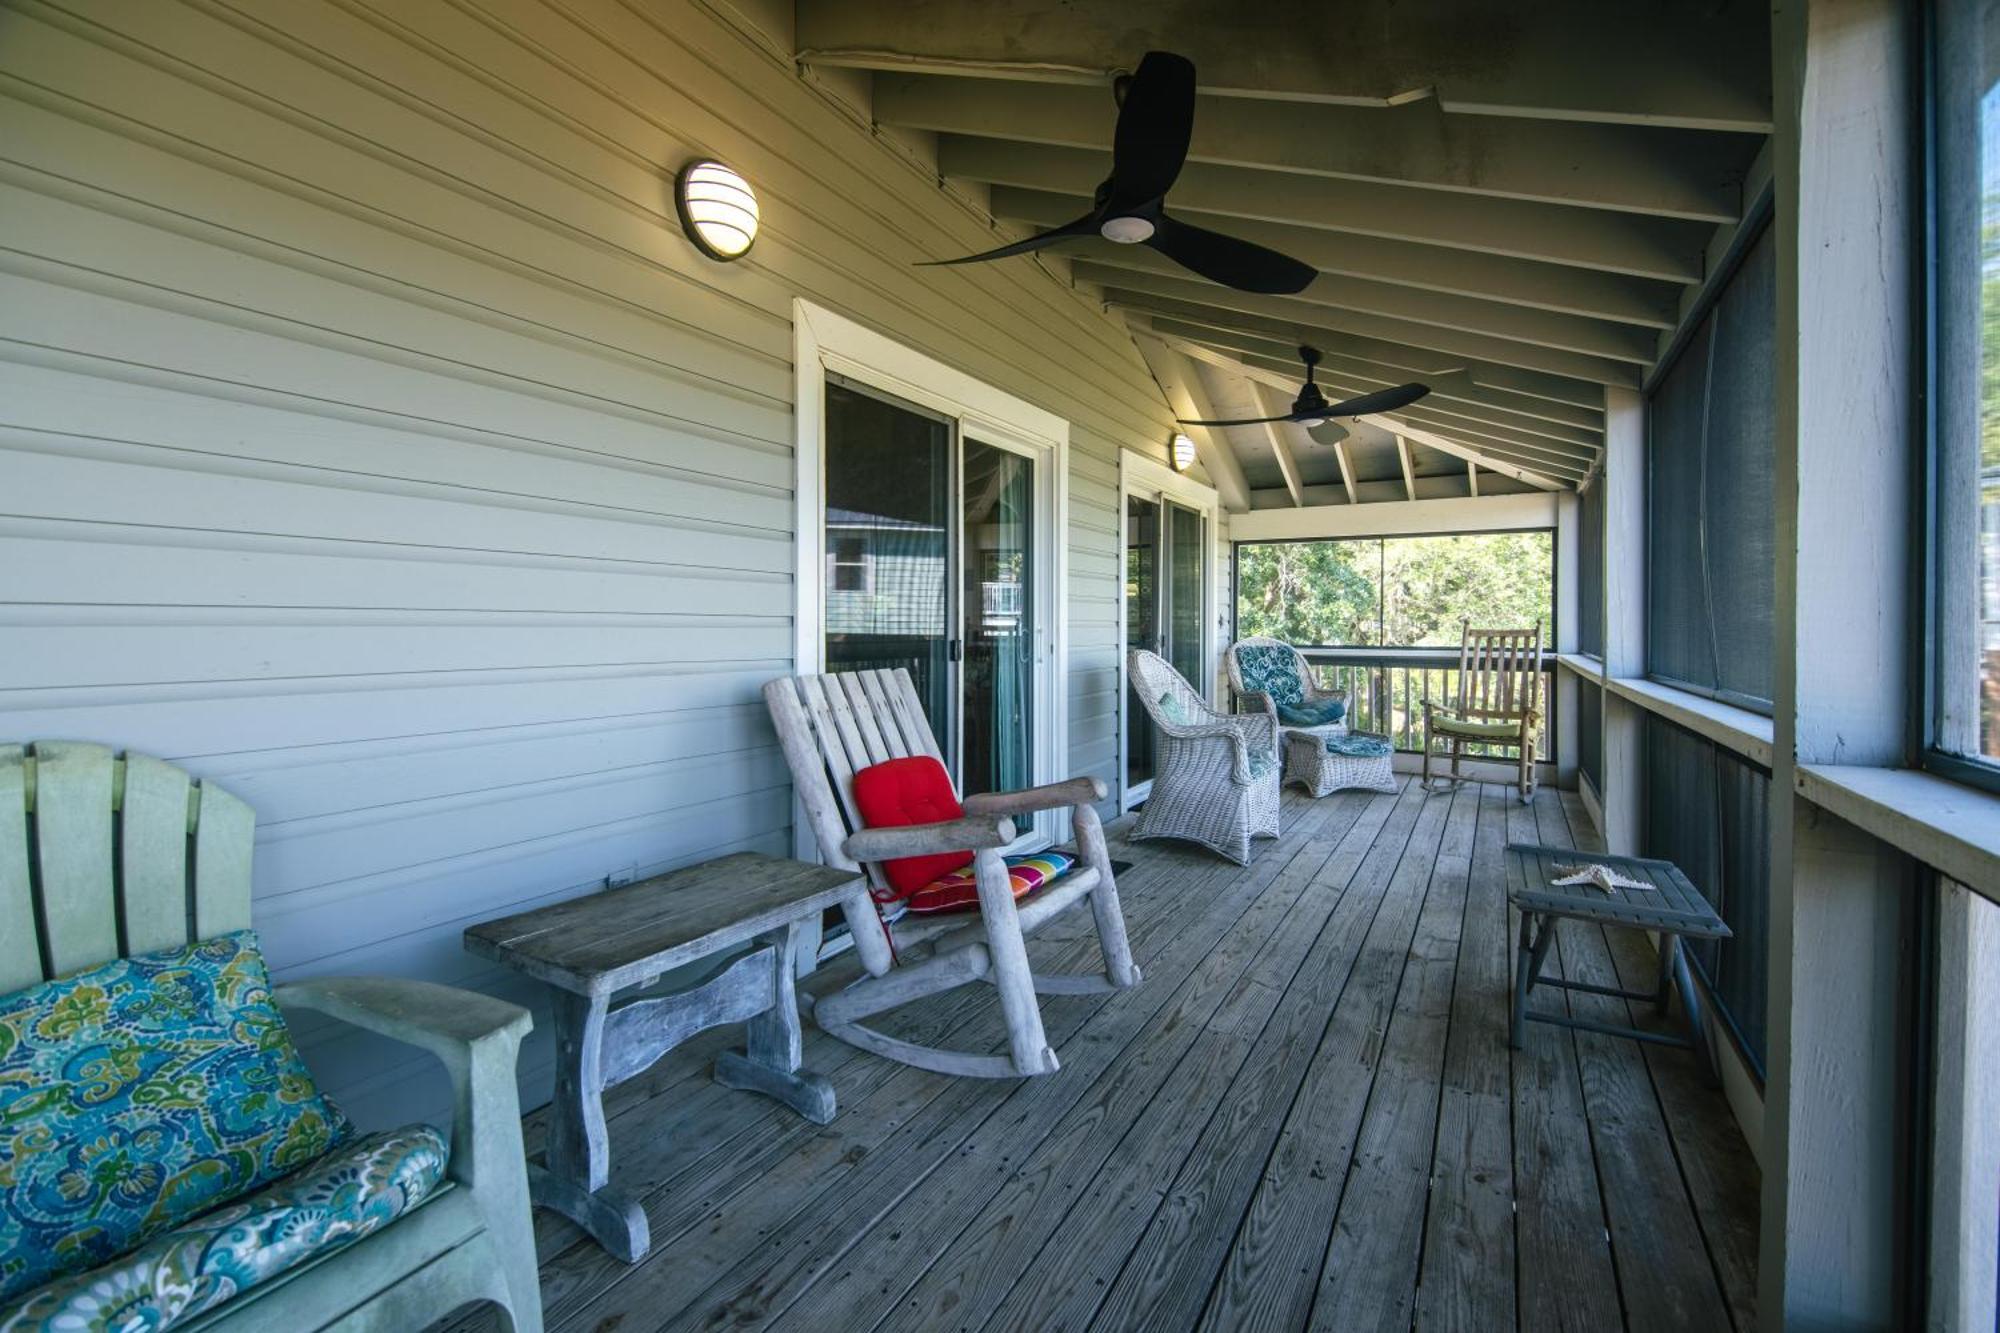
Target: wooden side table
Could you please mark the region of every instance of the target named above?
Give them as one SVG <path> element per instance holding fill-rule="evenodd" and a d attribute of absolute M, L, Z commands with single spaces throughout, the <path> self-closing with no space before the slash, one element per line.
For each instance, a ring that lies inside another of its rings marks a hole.
<path fill-rule="evenodd" d="M 1521 913 L 1510 1035 L 1512 1048 L 1522 1047 L 1526 1023 L 1531 1021 L 1692 1049 L 1711 1083 L 1715 1077 L 1706 1040 L 1701 997 L 1693 982 L 1682 945 L 1682 938 L 1728 939 L 1733 932 L 1681 870 L 1670 861 L 1616 856 L 1527 844 L 1508 845 L 1509 900 Z M 1659 933 L 1658 983 L 1652 992 L 1631 991 L 1568 980 L 1543 979 L 1539 973 L 1560 921 L 1565 917 Z M 1528 1009 L 1529 994 L 1538 985 L 1629 1000 L 1649 1000 L 1664 1014 L 1675 989 L 1681 996 L 1687 1030 L 1685 1037 Z M 1601 863 L 1623 877 L 1651 884 L 1653 888 L 1603 890 L 1588 884 L 1561 886 L 1551 883 L 1572 868 Z"/>
<path fill-rule="evenodd" d="M 824 1078 L 803 1069 L 795 983 L 803 926 L 827 908 L 857 896 L 868 903 L 866 882 L 855 872 L 743 852 L 627 886 L 473 926 L 464 933 L 466 949 L 540 980 L 556 990 L 557 1073 L 545 1168 L 529 1167 L 532 1201 L 566 1215 L 622 1261 L 637 1262 L 650 1248 L 648 1220 L 638 1202 L 609 1184 L 609 1148 L 602 1102 L 603 1092 L 642 1073 L 687 1038 L 722 1023 L 747 1022 L 746 1046 L 718 1056 L 713 1077 L 725 1086 L 760 1092 L 780 1100 L 814 1123 L 828 1123 L 836 1112 L 834 1090 Z M 617 993 L 651 985 L 663 973 L 747 945 L 753 946 L 704 982 L 673 993 L 614 1002 Z"/>

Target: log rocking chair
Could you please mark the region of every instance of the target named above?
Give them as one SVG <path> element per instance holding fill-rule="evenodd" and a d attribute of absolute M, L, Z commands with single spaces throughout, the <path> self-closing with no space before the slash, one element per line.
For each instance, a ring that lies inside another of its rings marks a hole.
<path fill-rule="evenodd" d="M 869 905 L 854 903 L 843 909 L 865 976 L 813 1004 L 813 1021 L 828 1034 L 864 1050 L 914 1066 L 951 1075 L 1008 1078 L 1054 1073 L 1060 1064 L 1047 1042 L 1036 994 L 1099 994 L 1136 986 L 1142 975 L 1132 959 L 1104 834 L 1094 806 L 1106 793 L 1096 778 L 1081 777 L 1017 792 L 977 794 L 963 799 L 964 818 L 936 824 L 870 829 L 863 826 L 852 789 L 855 771 L 889 760 L 919 755 L 942 758 L 906 669 L 782 677 L 765 684 L 764 695 L 811 828 L 827 863 L 864 872 L 875 889 L 886 888 L 883 860 L 972 850 L 978 915 L 911 915 L 885 922 Z M 979 980 L 996 987 L 1010 1047 L 1006 1055 L 965 1052 L 907 1042 L 862 1024 L 865 1018 Z M 1016 902 L 1000 850 L 1015 840 L 1012 818 L 1070 808 L 1079 853 L 1076 867 Z M 1037 974 L 1030 967 L 1024 937 L 1051 918 L 1088 897 L 1093 912 L 1104 965 L 1102 974 Z"/>

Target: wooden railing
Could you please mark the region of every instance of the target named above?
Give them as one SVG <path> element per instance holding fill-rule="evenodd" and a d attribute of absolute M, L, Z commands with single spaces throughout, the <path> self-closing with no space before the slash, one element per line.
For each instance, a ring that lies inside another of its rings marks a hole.
<path fill-rule="evenodd" d="M 1423 701 L 1428 698 L 1444 704 L 1456 698 L 1458 652 L 1457 648 L 1391 649 L 1303 648 L 1323 687 L 1345 691 L 1348 701 L 1348 720 L 1351 727 L 1388 736 L 1399 751 L 1418 752 L 1423 747 Z M 1537 737 L 1536 759 L 1551 761 L 1554 714 L 1554 660 L 1546 658 L 1540 691 L 1542 718 Z M 1512 757 L 1512 750 L 1483 746 L 1468 748 L 1468 753 Z"/>

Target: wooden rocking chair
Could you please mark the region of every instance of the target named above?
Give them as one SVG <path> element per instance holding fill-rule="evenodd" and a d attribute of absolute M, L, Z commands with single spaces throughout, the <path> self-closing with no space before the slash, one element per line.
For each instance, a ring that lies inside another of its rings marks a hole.
<path fill-rule="evenodd" d="M 875 888 L 886 887 L 882 860 L 973 849 L 979 914 L 908 917 L 885 924 L 867 903 L 843 908 L 866 977 L 814 1003 L 813 1018 L 822 1031 L 862 1049 L 914 1066 L 952 1075 L 1002 1078 L 1054 1073 L 1060 1066 L 1046 1039 L 1036 994 L 1094 994 L 1135 986 L 1142 976 L 1131 955 L 1101 823 L 1092 803 L 1105 798 L 1104 785 L 1088 776 L 1012 793 L 977 794 L 964 800 L 964 819 L 928 825 L 865 829 L 853 798 L 853 774 L 869 765 L 912 755 L 941 756 L 906 669 L 777 678 L 764 686 L 764 695 L 822 856 L 832 865 L 864 871 Z M 978 980 L 995 985 L 1010 1041 L 1005 1056 L 958 1051 L 906 1042 L 861 1024 L 863 1018 Z M 1070 807 L 1080 859 L 1075 869 L 1015 903 L 1000 850 L 1014 840 L 1011 817 Z M 1034 974 L 1026 954 L 1024 936 L 1087 896 L 1093 909 L 1104 965 L 1103 974 Z"/>
<path fill-rule="evenodd" d="M 1522 803 L 1530 801 L 1535 789 L 1535 751 L 1543 673 L 1540 624 L 1531 629 L 1473 629 L 1468 620 L 1462 624 L 1462 640 L 1454 701 L 1447 705 L 1423 699 L 1425 734 L 1421 782 L 1427 792 L 1446 791 L 1472 779 L 1461 771 L 1466 747 L 1482 745 L 1516 748 L 1518 757 L 1518 787 Z M 1450 773 L 1433 777 L 1433 761 L 1449 753 Z"/>

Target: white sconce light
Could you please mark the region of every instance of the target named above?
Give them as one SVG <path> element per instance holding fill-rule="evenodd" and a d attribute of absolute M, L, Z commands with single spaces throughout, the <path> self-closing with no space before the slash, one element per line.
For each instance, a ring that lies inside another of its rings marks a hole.
<path fill-rule="evenodd" d="M 1175 471 L 1185 473 L 1196 461 L 1197 454 L 1195 442 L 1186 433 L 1177 433 L 1173 438 L 1171 446 L 1171 462 Z"/>
<path fill-rule="evenodd" d="M 724 261 L 736 260 L 748 251 L 756 238 L 759 221 L 758 202 L 748 182 L 732 168 L 713 160 L 697 160 L 683 168 L 676 179 L 676 205 L 685 231 L 697 247 L 711 258 Z"/>

